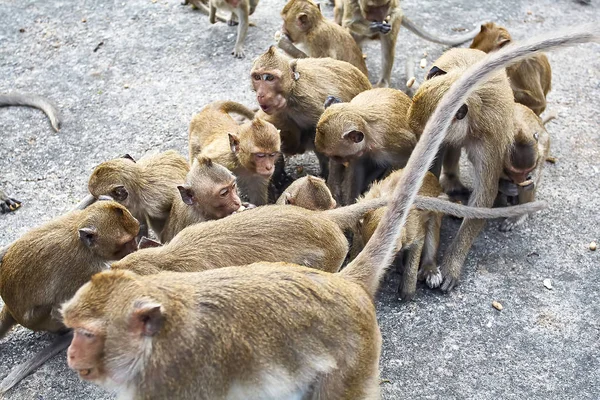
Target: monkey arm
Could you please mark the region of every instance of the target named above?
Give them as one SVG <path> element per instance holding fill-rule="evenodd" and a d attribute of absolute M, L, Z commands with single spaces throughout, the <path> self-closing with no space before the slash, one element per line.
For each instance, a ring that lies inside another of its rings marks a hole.
<path fill-rule="evenodd" d="M 300 50 L 293 44 L 288 35 L 281 33 L 277 44 L 279 48 L 283 50 L 293 58 L 308 58 L 308 55 Z"/>

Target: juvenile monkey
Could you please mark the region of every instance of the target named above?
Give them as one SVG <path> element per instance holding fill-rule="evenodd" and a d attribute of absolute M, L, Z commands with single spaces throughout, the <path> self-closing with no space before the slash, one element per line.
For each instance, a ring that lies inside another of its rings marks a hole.
<path fill-rule="evenodd" d="M 514 115 L 515 119 L 514 139 L 505 156 L 503 171 L 499 185 L 499 194 L 503 202 L 509 202 L 513 204 L 523 204 L 535 200 L 536 192 L 540 183 L 542 169 L 545 161 L 548 156 L 550 147 L 550 138 L 541 119 L 529 108 L 519 103 L 515 103 Z M 527 219 L 528 213 L 523 215 L 505 219 L 500 227 L 500 231 L 510 231 L 519 226 Z"/>
<path fill-rule="evenodd" d="M 283 154 L 290 155 L 302 153 L 307 150 L 313 150 L 316 125 L 324 109 L 324 104 L 328 96 L 333 96 L 343 101 L 349 101 L 359 93 L 372 87 L 367 78 L 359 69 L 346 62 L 327 58 L 311 58 L 292 60 L 277 51 L 272 45 L 268 51 L 255 60 L 251 73 L 252 84 L 261 110 L 257 114 L 273 123 L 281 132 Z M 321 174 L 326 177 L 328 172 L 327 159 L 317 153 L 321 167 Z"/>
<path fill-rule="evenodd" d="M 223 218 L 240 209 L 241 203 L 237 193 L 236 178 L 228 169 L 221 165 L 214 163 L 208 158 L 201 157 L 195 158 L 184 183 L 176 187 L 180 193 L 180 198 L 174 200 L 169 217 L 160 237 L 162 243 L 168 242 L 179 232 L 189 225 L 210 220 Z"/>
<path fill-rule="evenodd" d="M 417 137 L 410 129 L 407 116 L 411 101 L 409 97 L 399 90 L 384 88 L 363 91 L 346 104 L 331 96 L 326 103 L 327 108 L 319 120 L 316 131 L 315 144 L 316 150 L 329 157 L 336 165 L 331 167 L 328 183 L 336 199 L 343 204 L 351 204 L 375 180 L 385 174 L 385 170 L 404 167 L 417 141 Z"/>
<path fill-rule="evenodd" d="M 439 38 L 427 32 L 404 16 L 399 4 L 399 0 L 336 0 L 335 7 L 336 21 L 350 30 L 359 45 L 366 39 L 380 39 L 382 48 L 382 69 L 381 76 L 377 84 L 378 87 L 385 87 L 389 86 L 394 59 L 396 42 L 401 24 L 415 34 L 424 39 L 432 42 L 451 46 L 455 46 L 470 40 L 477 34 L 476 30 L 453 39 Z"/>
<path fill-rule="evenodd" d="M 9 212 L 14 211 L 21 207 L 22 203 L 22 202 L 16 199 L 12 198 L 7 195 L 1 189 L 0 191 L 0 214 L 9 213 Z"/>
<path fill-rule="evenodd" d="M 325 182 L 322 178 L 310 175 L 307 175 L 296 180 L 288 187 L 284 191 L 276 202 L 277 205 L 284 205 L 289 204 L 313 210 L 326 210 L 335 208 L 337 204 Z"/>
<path fill-rule="evenodd" d="M 275 168 L 275 163 L 280 155 L 281 141 L 277 128 L 272 124 L 260 118 L 254 117 L 254 113 L 239 103 L 228 101 L 224 102 L 215 102 L 208 105 L 191 120 L 189 131 L 190 161 L 199 156 L 210 158 L 215 162 L 224 166 L 235 174 L 244 193 L 248 196 L 251 203 L 258 205 L 265 205 L 268 200 L 268 185 Z M 239 126 L 228 113 L 236 112 L 252 120 Z"/>
<path fill-rule="evenodd" d="M 0 292 L 4 305 L 0 313 L 0 338 L 4 336 L 16 323 L 34 331 L 46 331 L 56 333 L 64 333 L 66 329 L 57 310 L 62 303 L 73 296 L 76 291 L 96 273 L 108 268 L 108 261 L 117 260 L 136 250 L 136 237 L 140 226 L 126 208 L 113 201 L 100 201 L 83 210 L 73 211 L 52 220 L 30 231 L 4 249 L 0 249 Z M 59 338 L 56 343 L 44 350 L 33 359 L 23 364 L 11 373 L 0 385 L 0 394 L 6 391 L 44 362 L 69 344 L 69 339 Z"/>
<path fill-rule="evenodd" d="M 507 67 L 506 69 L 514 95 L 515 101 L 528 107 L 538 116 L 546 109 L 546 97 L 551 88 L 551 68 L 547 56 L 542 53 L 538 53 L 529 58 L 525 59 Z M 487 53 L 499 49 L 512 42 L 512 39 L 506 28 L 491 22 L 481 25 L 480 31 L 471 44 L 470 48 L 478 49 Z"/>
<path fill-rule="evenodd" d="M 54 130 L 58 132 L 60 129 L 62 121 L 58 109 L 51 101 L 44 97 L 37 95 L 25 93 L 21 93 L 11 92 L 13 93 L 0 94 L 0 107 L 7 106 L 25 106 L 37 108 L 43 111 L 49 119 Z"/>
<path fill-rule="evenodd" d="M 320 10 L 320 6 L 311 0 L 289 0 L 280 14 L 283 20 L 280 39 L 278 41 L 278 46 L 294 58 L 314 57 L 318 58 L 327 57 L 348 62 L 368 76 L 366 64 L 361 50 L 352 37 L 349 31 L 324 17 Z"/>
<path fill-rule="evenodd" d="M 148 155 L 143 157 L 137 162 L 129 155 L 102 163 L 95 168 L 88 182 L 88 188 L 91 195 L 81 203 L 92 201 L 100 196 L 108 196 L 126 207 L 140 223 L 149 225 L 156 234 L 160 236 L 167 220 L 174 200 L 180 196 L 176 186 L 184 182 L 189 169 L 188 164 L 184 157 L 175 151 L 170 150 L 156 155 Z M 147 236 L 147 229 L 145 225 L 140 236 Z"/>

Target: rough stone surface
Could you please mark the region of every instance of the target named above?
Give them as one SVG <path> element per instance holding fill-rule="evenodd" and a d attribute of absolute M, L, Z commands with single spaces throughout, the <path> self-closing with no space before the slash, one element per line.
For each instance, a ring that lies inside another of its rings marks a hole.
<path fill-rule="evenodd" d="M 395 293 L 398 277 L 393 273 L 383 286 L 377 304 L 383 339 L 381 370 L 383 398 L 471 399 L 600 399 L 600 267 L 600 252 L 589 251 L 589 242 L 600 240 L 600 152 L 599 148 L 600 70 L 599 46 L 588 44 L 549 53 L 553 71 L 553 88 L 548 99 L 548 109 L 557 111 L 560 117 L 548 126 L 557 163 L 546 165 L 539 196 L 551 205 L 512 233 L 500 233 L 497 222 L 489 223 L 475 243 L 464 266 L 460 286 L 448 295 L 420 287 L 414 302 L 400 304 Z M 126 152 L 136 156 L 173 148 L 186 154 L 187 126 L 193 114 L 210 101 L 227 98 L 255 106 L 248 75 L 252 59 L 268 48 L 280 23 L 281 0 L 262 0 L 254 16 L 245 47 L 247 58 L 238 61 L 230 55 L 237 31 L 223 24 L 210 25 L 207 17 L 175 0 L 81 1 L 1 0 L 0 5 L 0 92 L 18 90 L 44 94 L 58 103 L 64 118 L 63 130 L 55 134 L 41 111 L 17 107 L 0 109 L 0 187 L 24 202 L 21 210 L 0 217 L 0 245 L 6 245 L 29 229 L 69 210 L 84 195 L 89 174 L 96 164 Z M 438 35 L 450 35 L 460 28 L 472 29 L 481 21 L 492 20 L 507 26 L 516 39 L 566 26 L 600 21 L 598 2 L 586 7 L 572 0 L 416 1 L 402 1 L 406 15 Z M 47 363 L 6 396 L 12 399 L 109 399 L 112 395 L 80 381 L 67 367 L 64 354 Z M 0 342 L 0 380 L 16 365 L 48 344 L 52 337 L 18 328 Z M 442 53 L 445 47 L 423 41 L 405 29 L 401 30 L 391 86 L 404 90 L 406 56 L 413 56 L 417 64 L 426 51 L 428 65 Z M 365 46 L 372 82 L 379 77 L 379 43 Z M 442 251 L 456 231 L 458 221 L 445 220 Z M 314 172 L 315 158 L 304 155 L 291 161 L 311 165 Z M 505 306 L 500 313 L 490 305 L 495 299 Z M 333 7 L 325 1 L 322 9 L 331 17 Z M 554 291 L 543 286 L 543 279 L 552 279 Z M 425 72 L 416 65 L 419 82 Z"/>

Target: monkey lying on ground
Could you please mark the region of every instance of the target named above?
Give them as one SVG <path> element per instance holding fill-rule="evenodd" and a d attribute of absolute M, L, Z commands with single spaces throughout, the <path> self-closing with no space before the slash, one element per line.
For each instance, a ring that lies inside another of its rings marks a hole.
<path fill-rule="evenodd" d="M 335 198 L 344 205 L 353 203 L 360 194 L 364 192 L 373 181 L 384 177 L 386 170 L 404 167 L 417 141 L 417 137 L 410 129 L 407 116 L 411 101 L 409 97 L 399 90 L 384 88 L 366 90 L 359 94 L 346 104 L 331 96 L 326 103 L 326 108 L 317 125 L 315 141 L 316 150 L 330 158 L 333 162 L 330 169 L 328 184 Z"/>
<path fill-rule="evenodd" d="M 7 195 L 1 190 L 0 191 L 0 214 L 8 213 L 9 212 L 14 211 L 21 207 L 22 203 L 22 202 L 16 199 L 12 198 Z"/>
<path fill-rule="evenodd" d="M 289 204 L 315 211 L 318 210 L 325 210 L 334 209 L 337 204 L 325 182 L 322 178 L 310 175 L 307 175 L 296 180 L 288 187 L 285 190 L 276 202 L 277 205 L 284 205 Z"/>
<path fill-rule="evenodd" d="M 4 305 L 0 313 L 0 338 L 4 336 L 16 323 L 34 331 L 46 331 L 54 333 L 65 333 L 66 329 L 58 312 L 59 306 L 70 297 L 96 273 L 108 268 L 107 262 L 119 259 L 136 250 L 136 237 L 140 226 L 126 208 L 113 201 L 100 201 L 82 210 L 73 211 L 52 220 L 30 231 L 8 246 L 0 250 L 0 292 Z M 24 377 L 68 345 L 69 339 L 59 338 L 56 343 L 45 349 L 31 360 L 16 368 L 0 385 L 0 393 L 4 393 Z"/>
<path fill-rule="evenodd" d="M 368 77 L 367 67 L 361 50 L 353 38 L 349 31 L 324 17 L 320 9 L 320 5 L 315 3 L 311 0 L 289 0 L 281 12 L 283 23 L 280 37 L 278 41 L 278 46 L 294 58 L 300 58 L 313 57 L 317 58 L 328 57 L 348 62 L 356 67 Z"/>
<path fill-rule="evenodd" d="M 241 104 L 229 101 L 212 103 L 203 108 L 201 112 L 194 116 L 190 124 L 189 133 L 190 161 L 197 157 L 207 157 L 224 166 L 234 173 L 238 179 L 241 188 L 248 197 L 250 202 L 256 205 L 265 205 L 268 201 L 268 190 L 269 182 L 274 171 L 276 160 L 280 157 L 281 143 L 279 132 L 274 125 L 260 118 L 254 116 L 253 112 Z M 249 118 L 249 122 L 239 125 L 234 120 L 228 112 L 234 112 Z"/>
<path fill-rule="evenodd" d="M 237 193 L 236 178 L 228 169 L 223 166 L 213 162 L 208 158 L 199 157 L 195 159 L 184 183 L 177 187 L 180 193 L 180 198 L 174 199 L 170 214 L 160 237 L 162 243 L 168 242 L 179 232 L 189 225 L 210 220 L 223 218 L 240 209 L 241 203 Z"/>
<path fill-rule="evenodd" d="M 381 39 L 382 57 L 382 71 L 377 86 L 382 87 L 389 86 L 394 59 L 396 42 L 401 25 L 425 40 L 451 46 L 455 46 L 470 40 L 477 34 L 476 30 L 453 39 L 439 38 L 427 32 L 404 16 L 399 4 L 399 0 L 336 0 L 334 12 L 336 22 L 349 29 L 359 45 L 366 39 Z"/>
<path fill-rule="evenodd" d="M 51 101 L 44 97 L 38 95 L 23 93 L 14 93 L 0 94 L 0 107 L 7 106 L 25 106 L 37 108 L 43 111 L 49 119 L 54 130 L 58 132 L 60 129 L 62 123 L 58 109 Z"/>
<path fill-rule="evenodd" d="M 551 67 L 547 57 L 544 53 L 540 53 L 509 66 L 506 69 L 514 95 L 515 101 L 524 105 L 532 109 L 538 116 L 546 109 L 546 97 L 551 88 Z M 487 53 L 499 49 L 512 42 L 512 39 L 506 28 L 491 22 L 481 25 L 480 31 L 474 39 L 470 47 L 481 50 Z"/>

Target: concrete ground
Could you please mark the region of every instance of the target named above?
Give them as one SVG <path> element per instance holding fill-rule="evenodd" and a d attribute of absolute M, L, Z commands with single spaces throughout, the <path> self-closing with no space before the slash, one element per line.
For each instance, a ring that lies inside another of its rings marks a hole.
<path fill-rule="evenodd" d="M 548 126 L 557 163 L 546 165 L 538 197 L 549 202 L 550 208 L 534 216 L 514 233 L 500 233 L 497 221 L 490 223 L 475 243 L 466 262 L 459 287 L 448 295 L 420 287 L 414 302 L 400 304 L 395 293 L 398 277 L 392 274 L 382 288 L 377 304 L 383 339 L 381 374 L 383 399 L 600 399 L 600 251 L 589 251 L 589 242 L 600 241 L 600 133 L 600 53 L 598 45 L 586 44 L 548 54 L 553 68 L 553 88 L 548 98 L 548 109 L 557 111 L 560 117 Z M 186 154 L 187 128 L 192 116 L 211 100 L 229 99 L 255 106 L 248 75 L 253 58 L 266 50 L 280 24 L 279 13 L 284 0 L 262 0 L 252 18 L 258 27 L 250 28 L 243 61 L 231 57 L 236 30 L 223 24 L 210 25 L 206 16 L 178 4 L 178 0 L 78 1 L 0 0 L 0 92 L 19 90 L 47 95 L 57 103 L 64 117 L 63 129 L 55 134 L 41 111 L 23 108 L 0 109 L 0 187 L 23 201 L 23 208 L 10 215 L 0 215 L 0 246 L 8 244 L 31 228 L 67 211 L 85 194 L 87 178 L 96 164 L 127 152 L 136 156 L 174 148 Z M 450 35 L 476 27 L 479 21 L 493 20 L 507 26 L 516 40 L 564 26 L 600 21 L 598 2 L 586 7 L 572 0 L 500 1 L 447 0 L 443 2 L 407 0 L 402 2 L 405 14 L 437 35 Z M 109 399 L 112 395 L 81 381 L 67 367 L 64 354 L 53 359 L 6 395 L 12 399 Z M 18 328 L 0 342 L 0 380 L 10 369 L 48 344 L 52 337 Z M 421 40 L 406 30 L 401 30 L 391 86 L 404 90 L 404 64 L 408 54 L 419 60 L 426 51 L 429 64 L 444 51 L 444 47 Z M 379 78 L 379 43 L 371 43 L 365 49 L 372 82 Z M 444 247 L 457 230 L 458 221 L 446 220 L 442 237 Z M 292 162 L 313 164 L 315 158 L 301 157 Z M 333 7 L 325 1 L 323 11 L 331 17 Z M 553 290 L 545 289 L 543 279 L 552 279 Z M 501 312 L 490 305 L 494 300 L 504 304 Z M 424 72 L 417 67 L 420 81 Z"/>

